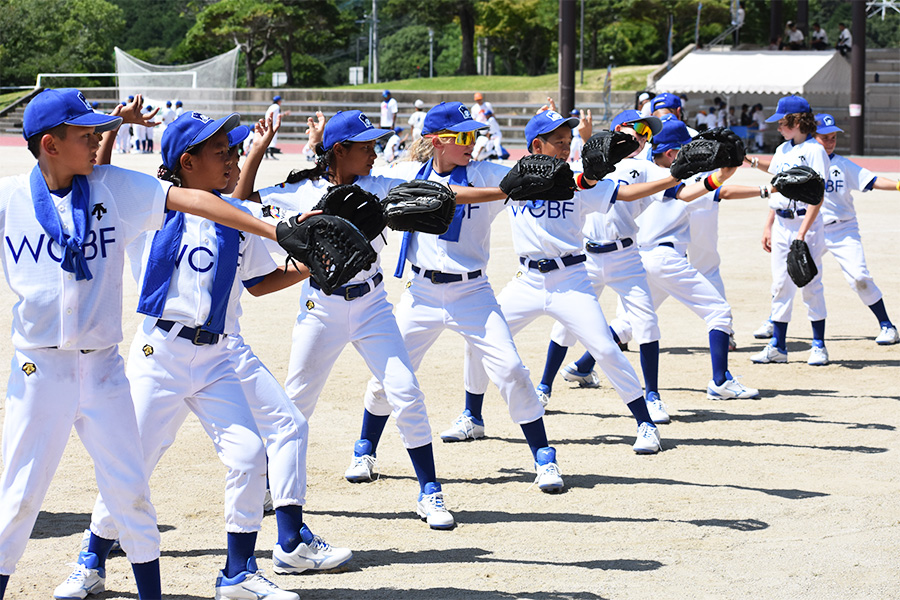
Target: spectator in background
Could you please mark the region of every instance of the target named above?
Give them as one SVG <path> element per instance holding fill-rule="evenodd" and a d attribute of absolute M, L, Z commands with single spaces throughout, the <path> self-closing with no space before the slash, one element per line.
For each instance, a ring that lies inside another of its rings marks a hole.
<path fill-rule="evenodd" d="M 821 28 L 819 23 L 813 23 L 813 30 L 811 34 L 811 47 L 816 50 L 825 50 L 829 47 L 827 35 L 824 29 Z"/>
<path fill-rule="evenodd" d="M 581 161 L 581 154 L 584 143 L 584 141 L 581 135 L 580 128 L 577 126 L 572 128 L 572 140 L 570 144 L 570 151 L 568 161 L 569 162 Z M 582 119 L 581 111 L 573 109 L 570 114 L 571 117 Z"/>
<path fill-rule="evenodd" d="M 424 109 L 424 103 L 421 99 L 417 99 L 414 104 L 415 110 L 409 118 L 408 123 L 412 132 L 412 141 L 419 139 L 422 135 L 422 129 L 425 117 L 427 113 Z"/>
<path fill-rule="evenodd" d="M 749 127 L 753 122 L 749 112 L 749 104 L 742 104 L 742 112 L 740 116 L 740 125 L 742 126 Z"/>
<path fill-rule="evenodd" d="M 380 125 L 382 129 L 395 129 L 396 125 L 396 117 L 399 110 L 397 101 L 393 98 L 389 90 L 384 90 L 382 95 L 383 100 L 381 104 L 380 119 Z"/>
<path fill-rule="evenodd" d="M 640 112 L 642 117 L 650 116 L 651 112 L 651 99 L 649 93 L 643 91 L 638 97 L 636 105 L 636 109 Z"/>
<path fill-rule="evenodd" d="M 160 111 L 159 115 L 159 119 L 163 126 L 163 130 L 170 124 L 174 121 L 176 117 L 175 112 L 172 107 L 172 102 L 167 100 L 165 107 Z"/>
<path fill-rule="evenodd" d="M 273 96 L 273 103 L 268 108 L 265 114 L 264 118 L 267 122 L 270 118 L 272 123 L 276 123 L 281 118 L 290 115 L 290 111 L 282 112 L 281 108 L 283 100 L 280 95 Z M 276 159 L 275 154 L 282 152 L 277 146 L 278 138 L 277 130 L 268 148 L 265 156 L 269 158 Z"/>
<path fill-rule="evenodd" d="M 408 133 L 401 138 L 400 135 L 403 131 L 403 127 L 396 127 L 388 138 L 384 146 L 383 157 L 386 162 L 391 163 L 399 159 L 401 155 L 402 151 L 405 146 L 405 141 L 408 137 Z"/>
<path fill-rule="evenodd" d="M 851 50 L 852 44 L 852 36 L 850 32 L 846 27 L 844 23 L 839 23 L 839 37 L 835 47 L 844 57 Z"/>
<path fill-rule="evenodd" d="M 472 118 L 477 121 L 483 123 L 487 123 L 487 119 L 486 112 L 489 111 L 493 112 L 492 105 L 488 102 L 484 101 L 482 93 L 476 93 L 473 95 L 474 103 L 470 110 Z"/>
<path fill-rule="evenodd" d="M 735 106 L 728 106 L 728 127 L 740 125 L 740 118 L 735 113 Z"/>
<path fill-rule="evenodd" d="M 801 50 L 805 48 L 804 34 L 797 26 L 794 22 L 790 22 L 790 30 L 788 39 L 788 43 L 791 50 Z"/>
<path fill-rule="evenodd" d="M 184 110 L 182 101 L 178 100 L 176 100 L 175 105 L 175 117 L 176 119 L 183 114 Z"/>
<path fill-rule="evenodd" d="M 755 138 L 756 140 L 756 152 L 763 152 L 765 148 L 764 143 L 764 132 L 768 126 L 765 120 L 766 118 L 763 112 L 763 105 L 758 103 L 753 106 L 750 115 L 755 125 L 751 125 L 751 128 L 757 130 Z"/>

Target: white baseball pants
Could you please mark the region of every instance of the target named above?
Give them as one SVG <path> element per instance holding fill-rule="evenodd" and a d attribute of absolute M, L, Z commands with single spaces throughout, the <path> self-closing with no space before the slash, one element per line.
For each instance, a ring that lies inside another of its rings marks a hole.
<path fill-rule="evenodd" d="M 802 217 L 787 219 L 776 216 L 772 229 L 771 251 L 772 289 L 772 308 L 770 317 L 772 321 L 790 322 L 793 302 L 797 287 L 790 278 L 787 272 L 787 257 L 791 244 L 802 222 Z M 822 279 L 822 259 L 825 249 L 825 244 L 822 220 L 820 215 L 807 233 L 805 240 L 819 272 L 813 280 L 802 288 L 802 298 L 807 310 L 809 321 L 819 321 L 827 317 Z"/>
<path fill-rule="evenodd" d="M 824 225 L 824 235 L 826 250 L 831 252 L 839 264 L 846 279 L 851 288 L 857 293 L 864 304 L 869 306 L 882 299 L 882 293 L 875 283 L 867 267 L 857 219 L 855 218 Z"/>

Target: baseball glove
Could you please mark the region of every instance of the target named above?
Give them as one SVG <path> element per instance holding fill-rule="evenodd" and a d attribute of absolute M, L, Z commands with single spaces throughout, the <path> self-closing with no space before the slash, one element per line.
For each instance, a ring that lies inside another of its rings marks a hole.
<path fill-rule="evenodd" d="M 721 127 L 717 128 L 709 129 L 699 133 L 693 138 L 694 140 L 701 139 L 716 141 L 725 145 L 728 152 L 729 160 L 725 167 L 741 167 L 746 153 L 743 140 L 729 128 Z"/>
<path fill-rule="evenodd" d="M 511 199 L 520 201 L 537 200 L 565 200 L 573 198 L 576 189 L 573 172 L 566 162 L 556 158 L 544 155 L 526 155 L 513 166 L 500 183 L 499 187 Z"/>
<path fill-rule="evenodd" d="M 582 150 L 583 171 L 586 177 L 593 180 L 598 180 L 615 170 L 616 164 L 633 153 L 641 145 L 630 135 L 622 132 L 602 131 L 591 136 L 584 144 Z"/>
<path fill-rule="evenodd" d="M 370 241 L 379 235 L 384 229 L 386 225 L 386 218 L 380 201 L 377 196 L 355 185 L 344 184 L 330 187 L 313 210 L 321 210 L 323 214 L 341 217 L 352 223 Z"/>
<path fill-rule="evenodd" d="M 414 231 L 439 235 L 446 232 L 454 216 L 456 205 L 455 199 L 456 195 L 450 188 L 438 182 L 416 179 L 393 187 L 382 201 L 383 209 L 387 219 L 387 225 L 397 231 Z"/>
<path fill-rule="evenodd" d="M 334 290 L 351 280 L 357 273 L 370 267 L 376 259 L 377 255 L 362 232 L 347 220 L 337 216 L 320 214 L 311 216 L 298 224 L 296 215 L 276 224 L 276 233 L 278 244 L 288 253 L 288 260 L 296 260 L 307 266 L 312 277 L 324 293 L 330 295 Z"/>
<path fill-rule="evenodd" d="M 796 239 L 792 241 L 789 252 L 787 256 L 787 271 L 793 282 L 799 287 L 803 287 L 819 274 L 806 241 Z"/>
<path fill-rule="evenodd" d="M 793 167 L 775 175 L 771 181 L 772 186 L 787 198 L 816 206 L 822 202 L 825 189 L 824 181 L 818 173 L 810 167 L 801 165 Z"/>
<path fill-rule="evenodd" d="M 670 168 L 671 175 L 677 179 L 682 180 L 687 179 L 697 174 L 710 171 L 714 171 L 722 167 L 726 167 L 731 159 L 729 151 L 725 144 L 712 140 L 698 139 L 690 142 L 682 147 Z"/>

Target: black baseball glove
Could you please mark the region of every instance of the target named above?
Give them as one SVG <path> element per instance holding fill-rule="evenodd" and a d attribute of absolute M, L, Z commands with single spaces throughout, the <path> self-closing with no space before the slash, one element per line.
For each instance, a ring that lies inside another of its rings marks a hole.
<path fill-rule="evenodd" d="M 377 196 L 355 185 L 348 184 L 330 187 L 313 210 L 322 210 L 323 214 L 341 217 L 349 221 L 364 234 L 367 240 L 371 241 L 383 231 L 386 225 L 386 218 L 380 201 Z"/>
<path fill-rule="evenodd" d="M 614 170 L 617 163 L 631 154 L 641 146 L 633 136 L 622 132 L 602 131 L 591 136 L 583 145 L 582 152 L 583 172 L 586 177 L 593 180 L 599 180 Z"/>
<path fill-rule="evenodd" d="M 573 198 L 576 189 L 573 172 L 566 162 L 556 158 L 544 155 L 526 155 L 513 166 L 500 183 L 499 187 L 510 199 L 522 201 L 535 200 L 565 200 Z"/>
<path fill-rule="evenodd" d="M 821 203 L 824 197 L 825 185 L 821 176 L 812 168 L 803 165 L 793 167 L 775 175 L 771 181 L 772 186 L 787 198 L 813 205 L 817 205 Z"/>
<path fill-rule="evenodd" d="M 694 140 L 683 146 L 670 167 L 670 172 L 672 176 L 680 180 L 687 179 L 697 174 L 709 171 L 714 171 L 722 167 L 726 167 L 731 160 L 730 153 L 725 144 L 711 140 L 700 139 Z"/>
<path fill-rule="evenodd" d="M 387 225 L 397 231 L 414 231 L 439 235 L 446 232 L 453 218 L 456 206 L 455 194 L 449 187 L 433 181 L 417 179 L 393 187 L 381 203 L 387 219 Z"/>
<path fill-rule="evenodd" d="M 793 282 L 799 287 L 803 287 L 819 274 L 806 241 L 796 239 L 792 241 L 789 252 L 787 256 L 787 271 Z"/>
<path fill-rule="evenodd" d="M 276 224 L 277 242 L 288 253 L 288 260 L 296 260 L 307 266 L 312 277 L 325 294 L 329 294 L 352 279 L 359 272 L 369 268 L 376 259 L 377 255 L 362 232 L 347 220 L 337 216 L 320 214 L 311 216 L 298 224 L 296 215 Z"/>
<path fill-rule="evenodd" d="M 694 140 L 703 139 L 715 141 L 724 144 L 728 152 L 728 164 L 722 166 L 731 167 L 741 167 L 746 153 L 743 140 L 729 128 L 721 127 L 709 129 L 699 133 L 693 138 Z"/>

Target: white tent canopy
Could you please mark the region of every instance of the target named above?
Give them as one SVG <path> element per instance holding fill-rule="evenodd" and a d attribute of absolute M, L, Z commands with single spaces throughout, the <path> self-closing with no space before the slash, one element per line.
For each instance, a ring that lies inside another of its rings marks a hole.
<path fill-rule="evenodd" d="M 703 52 L 694 50 L 656 82 L 657 92 L 684 93 L 717 93 L 726 94 L 751 93 L 795 94 L 840 93 L 846 92 L 850 89 L 851 68 L 849 62 L 837 52 L 817 51 Z"/>

